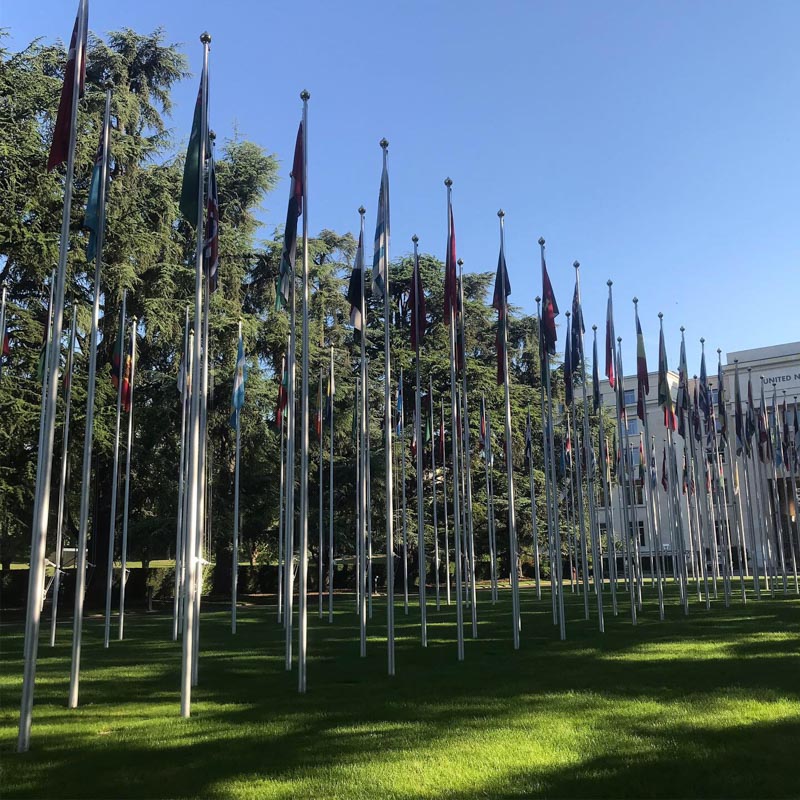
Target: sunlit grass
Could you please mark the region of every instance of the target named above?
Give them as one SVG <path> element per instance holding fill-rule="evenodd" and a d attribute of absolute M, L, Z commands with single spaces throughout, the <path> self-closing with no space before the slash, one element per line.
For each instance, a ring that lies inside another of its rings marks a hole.
<path fill-rule="evenodd" d="M 530 588 L 524 590 L 521 650 L 513 651 L 507 591 L 493 607 L 486 592 L 478 597 L 479 638 L 473 641 L 467 624 L 466 661 L 456 662 L 454 607 L 429 608 L 429 648 L 419 645 L 417 610 L 406 616 L 398 604 L 397 676 L 386 676 L 385 605 L 377 600 L 366 660 L 358 657 L 358 622 L 351 597 L 338 598 L 334 625 L 310 615 L 308 694 L 296 694 L 297 673 L 284 671 L 282 634 L 272 606 L 248 605 L 239 610 L 239 633 L 232 637 L 224 604 L 208 604 L 202 618 L 200 678 L 190 720 L 179 719 L 180 645 L 169 641 L 171 621 L 165 614 L 131 614 L 125 626 L 129 639 L 102 649 L 102 620 L 94 615 L 86 621 L 80 709 L 66 710 L 71 629 L 65 623 L 56 648 L 41 644 L 31 753 L 14 754 L 21 675 L 21 623 L 6 619 L 2 631 L 0 738 L 3 797 L 186 797 L 279 798 L 302 797 L 380 798 L 563 797 L 796 797 L 795 763 L 800 731 L 800 601 L 794 597 L 713 605 L 711 612 L 693 601 L 688 618 L 670 594 L 666 622 L 660 622 L 649 585 L 644 610 L 635 628 L 622 601 L 616 618 L 607 610 L 605 635 L 598 634 L 594 604 L 587 623 L 580 596 L 567 592 L 567 642 L 559 642 L 548 594 L 539 602 Z"/>

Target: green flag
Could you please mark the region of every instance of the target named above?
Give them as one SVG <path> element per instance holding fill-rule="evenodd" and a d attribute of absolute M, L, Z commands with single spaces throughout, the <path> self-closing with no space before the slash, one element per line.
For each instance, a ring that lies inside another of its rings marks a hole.
<path fill-rule="evenodd" d="M 201 78 L 201 86 L 197 97 L 192 126 L 184 167 L 183 180 L 180 203 L 180 210 L 187 221 L 193 225 L 197 224 L 199 211 L 198 202 L 198 189 L 200 177 L 201 161 L 202 117 L 202 93 L 203 83 Z"/>

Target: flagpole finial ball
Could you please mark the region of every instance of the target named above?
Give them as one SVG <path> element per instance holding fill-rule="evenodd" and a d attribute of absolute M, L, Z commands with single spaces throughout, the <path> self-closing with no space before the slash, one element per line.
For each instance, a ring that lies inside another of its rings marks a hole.
<path fill-rule="evenodd" d="M 536 296 L 535 299 L 535 301 L 537 304 L 541 302 L 541 298 L 540 296 Z"/>
<path fill-rule="evenodd" d="M 576 270 L 580 268 L 580 262 L 576 260 L 573 262 L 573 266 Z"/>
<path fill-rule="evenodd" d="M 301 91 L 300 96 L 301 100 L 305 102 L 309 100 L 310 98 L 310 93 L 305 89 Z"/>
<path fill-rule="evenodd" d="M 701 344 L 703 344 L 704 346 L 705 341 L 704 337 L 701 337 L 700 340 Z"/>
<path fill-rule="evenodd" d="M 416 246 L 417 242 L 418 244 L 419 238 L 415 233 L 412 237 L 412 241 Z"/>
<path fill-rule="evenodd" d="M 635 296 L 633 299 L 633 301 L 634 305 L 638 305 L 638 297 Z"/>
<path fill-rule="evenodd" d="M 103 83 L 103 88 L 106 90 L 112 90 L 114 85 L 112 80 L 107 78 Z"/>
<path fill-rule="evenodd" d="M 211 38 L 210 34 L 206 31 L 201 34 L 200 39 L 201 43 L 205 44 L 209 44 L 211 42 Z"/>
<path fill-rule="evenodd" d="M 502 208 L 498 210 L 497 214 L 498 218 L 503 219 L 505 215 L 505 213 L 503 209 Z"/>
<path fill-rule="evenodd" d="M 452 186 L 452 181 L 448 176 L 444 181 L 444 185 L 449 188 Z"/>
<path fill-rule="evenodd" d="M 685 327 L 683 326 L 680 327 L 680 332 L 683 334 L 685 331 Z"/>
<path fill-rule="evenodd" d="M 607 286 L 610 287 L 613 285 L 613 281 L 610 279 L 608 279 L 607 282 Z"/>
<path fill-rule="evenodd" d="M 566 316 L 568 319 L 571 315 L 571 313 L 570 311 L 566 311 Z"/>
<path fill-rule="evenodd" d="M 545 245 L 545 241 L 544 237 L 540 237 L 538 241 L 538 243 L 540 246 L 544 246 Z"/>
<path fill-rule="evenodd" d="M 462 268 L 464 263 L 463 259 L 459 258 L 457 261 L 457 265 Z"/>
<path fill-rule="evenodd" d="M 592 326 L 592 330 L 596 332 L 597 330 L 597 325 L 595 324 L 593 325 Z"/>
<path fill-rule="evenodd" d="M 718 355 L 721 355 L 721 348 L 717 348 L 717 351 Z"/>
<path fill-rule="evenodd" d="M 358 212 L 361 216 L 365 215 L 366 211 L 366 210 L 363 205 L 359 207 Z"/>
<path fill-rule="evenodd" d="M 658 316 L 660 320 L 663 320 L 663 312 L 658 312 Z"/>
<path fill-rule="evenodd" d="M 209 130 L 209 139 L 210 139 L 212 143 L 216 141 L 216 135 L 215 131 L 211 130 Z"/>
<path fill-rule="evenodd" d="M 620 336 L 618 336 L 617 339 L 618 344 L 621 344 L 622 341 L 622 337 Z"/>
<path fill-rule="evenodd" d="M 380 146 L 383 150 L 387 150 L 389 145 L 388 141 L 385 137 L 380 140 Z"/>
<path fill-rule="evenodd" d="M 734 359 L 734 363 L 737 364 L 738 364 L 738 359 Z"/>

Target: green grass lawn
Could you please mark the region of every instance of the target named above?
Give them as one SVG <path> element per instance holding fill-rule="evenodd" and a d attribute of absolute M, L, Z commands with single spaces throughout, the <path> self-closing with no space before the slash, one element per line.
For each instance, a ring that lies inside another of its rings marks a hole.
<path fill-rule="evenodd" d="M 22 625 L 5 619 L 1 636 L 0 782 L 3 797 L 104 798 L 232 797 L 237 798 L 337 797 L 342 798 L 604 797 L 797 797 L 797 758 L 800 735 L 800 600 L 792 596 L 724 607 L 720 598 L 709 612 L 693 598 L 689 617 L 684 617 L 675 596 L 670 596 L 666 622 L 660 622 L 650 586 L 638 627 L 631 626 L 628 606 L 621 604 L 618 618 L 607 614 L 605 635 L 598 634 L 595 616 L 585 623 L 581 598 L 567 592 L 568 640 L 560 643 L 548 596 L 537 602 L 530 587 L 524 590 L 521 650 L 512 649 L 508 592 L 494 608 L 485 592 L 479 596 L 479 639 L 466 638 L 466 662 L 456 662 L 454 608 L 429 611 L 429 648 L 420 648 L 415 609 L 406 617 L 398 606 L 397 676 L 386 676 L 385 607 L 376 603 L 367 659 L 358 657 L 358 625 L 351 597 L 339 600 L 334 625 L 310 616 L 308 694 L 296 694 L 296 674 L 284 671 L 282 636 L 272 606 L 249 605 L 239 610 L 239 632 L 232 637 L 225 607 L 207 605 L 201 623 L 200 686 L 195 690 L 192 719 L 179 719 L 180 646 L 171 642 L 169 616 L 132 614 L 126 620 L 127 641 L 102 649 L 102 618 L 89 616 L 85 628 L 80 709 L 67 711 L 71 627 L 63 625 L 56 648 L 41 644 L 31 752 L 14 753 L 21 681 Z"/>

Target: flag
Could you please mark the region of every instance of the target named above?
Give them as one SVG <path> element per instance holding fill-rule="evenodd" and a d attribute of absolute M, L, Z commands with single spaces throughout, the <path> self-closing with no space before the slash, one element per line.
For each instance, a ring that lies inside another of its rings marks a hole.
<path fill-rule="evenodd" d="M 217 289 L 218 283 L 219 251 L 219 209 L 217 184 L 214 161 L 213 157 L 209 159 L 208 182 L 207 211 L 204 246 L 203 251 L 203 266 L 208 284 L 209 292 L 213 293 Z"/>
<path fill-rule="evenodd" d="M 275 416 L 276 426 L 279 431 L 282 430 L 283 419 L 283 415 L 288 403 L 288 369 L 286 363 L 286 356 L 282 357 L 281 372 L 281 381 L 279 385 L 278 392 Z"/>
<path fill-rule="evenodd" d="M 745 435 L 745 443 L 746 453 L 749 458 L 752 452 L 752 441 L 756 431 L 756 419 L 752 389 L 752 376 L 748 373 L 748 397 L 744 431 Z"/>
<path fill-rule="evenodd" d="M 606 336 L 605 355 L 605 374 L 611 387 L 614 388 L 616 384 L 614 363 L 615 341 L 613 314 L 613 304 L 610 286 L 607 304 Z"/>
<path fill-rule="evenodd" d="M 683 459 L 682 487 L 682 493 L 686 495 L 689 488 L 688 463 L 686 448 L 684 448 Z"/>
<path fill-rule="evenodd" d="M 320 384 L 320 389 L 319 394 L 317 411 L 315 419 L 315 428 L 318 439 L 321 441 L 323 428 L 322 421 L 323 414 L 322 403 L 322 390 Z"/>
<path fill-rule="evenodd" d="M 551 355 L 555 355 L 556 351 L 557 334 L 555 318 L 560 314 L 547 269 L 543 250 L 541 260 L 543 289 L 542 294 L 542 318 L 540 322 L 546 352 Z"/>
<path fill-rule="evenodd" d="M 529 407 L 527 414 L 525 437 L 525 451 L 524 455 L 525 463 L 525 468 L 527 472 L 530 472 L 532 464 L 532 440 L 531 417 L 530 409 Z"/>
<path fill-rule="evenodd" d="M 690 401 L 688 385 L 688 368 L 686 359 L 685 341 L 682 336 L 679 360 L 679 378 L 676 402 L 678 421 L 678 434 L 685 439 L 687 438 L 687 420 L 690 410 Z"/>
<path fill-rule="evenodd" d="M 650 460 L 649 466 L 651 486 L 654 490 L 657 485 L 657 465 L 654 441 L 651 441 Z"/>
<path fill-rule="evenodd" d="M 411 310 L 411 346 L 416 351 L 421 344 L 425 334 L 427 324 L 426 313 L 425 296 L 420 271 L 418 254 L 414 256 L 414 261 L 409 298 L 409 303 Z"/>
<path fill-rule="evenodd" d="M 440 421 L 437 455 L 438 463 L 444 466 L 445 454 L 445 432 L 443 412 Z"/>
<path fill-rule="evenodd" d="M 132 331 L 129 348 L 125 355 L 124 369 L 122 376 L 121 401 L 122 410 L 126 413 L 130 412 L 131 407 L 132 391 L 131 377 L 132 365 L 135 343 L 135 330 Z"/>
<path fill-rule="evenodd" d="M 756 422 L 758 433 L 758 442 L 757 440 L 759 458 L 762 462 L 772 458 L 772 451 L 771 428 L 768 417 L 764 394 L 764 387 L 762 381 L 761 388 L 761 401 L 757 416 Z"/>
<path fill-rule="evenodd" d="M 585 329 L 580 298 L 579 286 L 576 274 L 576 281 L 572 303 L 571 330 L 571 342 L 572 346 L 571 355 L 571 364 L 573 373 L 577 373 L 580 370 L 583 363 L 583 336 Z"/>
<path fill-rule="evenodd" d="M 658 402 L 664 411 L 664 421 L 665 427 L 674 431 L 677 426 L 672 397 L 668 379 L 668 368 L 666 351 L 662 326 L 660 331 L 659 348 L 659 371 L 658 394 Z"/>
<path fill-rule="evenodd" d="M 487 443 L 486 444 L 487 432 L 487 427 L 486 414 L 485 399 L 482 395 L 481 399 L 480 410 L 480 444 L 482 452 L 486 455 Z"/>
<path fill-rule="evenodd" d="M 646 474 L 645 456 L 643 445 L 643 438 L 640 432 L 639 439 L 639 481 L 643 486 Z"/>
<path fill-rule="evenodd" d="M 74 102 L 83 97 L 85 83 L 86 51 L 88 24 L 88 0 L 79 0 L 79 7 L 71 36 L 61 95 L 47 165 L 48 173 L 67 161 L 70 144 L 70 131 Z M 76 67 L 78 71 L 78 98 L 73 96 Z"/>
<path fill-rule="evenodd" d="M 50 319 L 50 313 L 48 309 L 45 315 L 45 320 L 43 324 L 43 333 L 42 342 L 37 363 L 37 378 L 40 384 L 44 385 L 45 380 L 47 357 L 47 345 L 49 333 Z"/>
<path fill-rule="evenodd" d="M 699 381 L 699 391 L 698 404 L 700 412 L 702 413 L 707 427 L 709 426 L 709 419 L 712 405 L 711 392 L 708 384 L 708 380 L 704 349 L 701 355 L 701 361 Z"/>
<path fill-rule="evenodd" d="M 735 417 L 736 451 L 736 455 L 741 455 L 745 447 L 745 440 L 744 421 L 741 397 L 741 390 L 739 382 L 738 365 L 735 365 L 735 378 L 734 395 Z"/>
<path fill-rule="evenodd" d="M 667 492 L 668 491 L 669 483 L 667 471 L 666 458 L 666 443 L 665 445 L 662 457 L 661 479 L 661 483 L 664 491 Z"/>
<path fill-rule="evenodd" d="M 693 432 L 696 441 L 699 442 L 702 440 L 702 434 L 700 417 L 698 393 L 698 383 L 695 381 L 694 392 L 694 401 L 691 409 L 691 413 Z"/>
<path fill-rule="evenodd" d="M 772 401 L 773 417 L 773 437 L 774 441 L 773 445 L 774 459 L 776 467 L 780 467 L 784 460 L 784 449 L 780 434 L 780 422 L 778 416 L 778 410 L 776 386 L 773 383 L 773 397 Z M 785 413 L 785 405 L 784 408 L 784 431 L 786 422 Z"/>
<path fill-rule="evenodd" d="M 457 309 L 458 297 L 456 263 L 457 265 L 456 248 L 456 241 L 452 205 L 448 200 L 448 213 L 449 217 L 447 249 L 445 267 L 444 306 L 444 321 L 448 325 L 451 314 L 455 315 Z"/>
<path fill-rule="evenodd" d="M 276 310 L 285 307 L 290 301 L 290 290 L 295 272 L 297 241 L 297 220 L 303 214 L 304 174 L 304 159 L 303 126 L 302 120 L 299 125 L 296 139 L 292 171 L 290 175 L 290 195 L 288 203 L 279 273 L 278 286 L 276 294 Z"/>
<path fill-rule="evenodd" d="M 390 233 L 389 193 L 389 181 L 385 158 L 384 161 L 379 192 L 378 209 L 376 223 L 372 272 L 372 293 L 379 298 L 383 298 L 388 286 L 388 252 Z"/>
<path fill-rule="evenodd" d="M 103 148 L 103 130 L 101 130 L 100 139 L 96 152 L 90 183 L 89 192 L 84 219 L 83 227 L 90 232 L 86 250 L 87 263 L 93 261 L 96 256 L 96 246 L 100 223 L 99 216 L 100 191 L 102 176 Z"/>
<path fill-rule="evenodd" d="M 455 336 L 456 358 L 456 372 L 460 375 L 465 368 L 465 356 L 464 323 L 461 284 L 461 279 L 457 279 L 457 298 L 455 322 L 456 326 Z"/>
<path fill-rule="evenodd" d="M 649 393 L 650 389 L 649 384 L 649 377 L 644 339 L 642 330 L 638 314 L 638 306 L 635 311 L 637 343 L 637 415 L 644 423 L 646 411 L 646 397 Z"/>
<path fill-rule="evenodd" d="M 234 377 L 231 405 L 233 410 L 230 421 L 231 425 L 235 427 L 237 422 L 239 413 L 244 405 L 245 395 L 246 366 L 244 349 L 242 336 L 240 332 L 238 343 L 237 356 Z"/>
<path fill-rule="evenodd" d="M 782 427 L 783 433 L 782 441 L 783 455 L 783 462 L 786 467 L 788 467 L 790 463 L 790 451 L 791 447 L 788 421 L 786 396 L 784 393 L 784 399 L 782 405 Z"/>
<path fill-rule="evenodd" d="M 600 409 L 601 402 L 600 393 L 599 368 L 598 363 L 597 339 L 595 333 L 593 344 L 593 361 L 592 370 L 593 392 L 593 410 L 597 413 Z"/>
<path fill-rule="evenodd" d="M 397 415 L 397 421 L 396 432 L 397 436 L 403 436 L 404 428 L 403 397 L 403 393 L 402 382 L 399 382 L 397 390 L 397 401 L 396 405 Z"/>
<path fill-rule="evenodd" d="M 795 401 L 794 412 L 794 457 L 796 465 L 800 466 L 800 413 L 798 410 L 798 405 Z"/>
<path fill-rule="evenodd" d="M 726 407 L 725 386 L 721 360 L 721 357 L 718 362 L 718 373 L 717 377 L 718 383 L 718 413 L 720 430 L 721 442 L 723 449 L 727 441 L 727 416 Z"/>
<path fill-rule="evenodd" d="M 202 116 L 204 80 L 202 76 L 196 100 L 191 131 L 185 160 L 180 201 L 180 210 L 186 220 L 193 226 L 197 226 L 199 209 L 198 204 L 198 187 L 203 166 L 203 153 L 204 123 Z"/>
<path fill-rule="evenodd" d="M 506 350 L 507 338 L 507 314 L 508 310 L 507 299 L 510 294 L 511 290 L 505 259 L 503 246 L 501 241 L 493 298 L 493 307 L 498 311 L 498 324 L 496 338 L 497 366 L 497 384 L 501 385 L 505 383 L 507 358 Z"/>
<path fill-rule="evenodd" d="M 417 451 L 417 445 L 416 422 L 416 412 L 412 409 L 412 437 L 410 447 L 412 457 L 416 457 Z"/>
<path fill-rule="evenodd" d="M 350 323 L 354 329 L 354 341 L 359 343 L 363 328 L 362 312 L 363 298 L 362 292 L 363 280 L 364 261 L 363 248 L 363 234 L 360 232 L 354 266 L 351 275 L 347 295 L 347 299 L 350 303 Z"/>
<path fill-rule="evenodd" d="M 335 392 L 335 380 L 333 366 L 332 363 L 328 375 L 327 389 L 326 387 L 325 413 L 324 420 L 326 425 L 330 426 L 333 418 L 333 407 L 332 405 Z"/>
<path fill-rule="evenodd" d="M 573 404 L 573 372 L 572 357 L 571 334 L 571 326 L 567 326 L 565 345 L 564 365 L 565 403 L 568 408 Z"/>
<path fill-rule="evenodd" d="M 125 339 L 125 334 L 122 307 L 120 309 L 117 339 L 112 353 L 111 368 L 111 377 L 112 385 L 116 390 L 119 386 L 120 379 L 122 376 L 122 361 L 125 347 L 124 343 Z"/>

